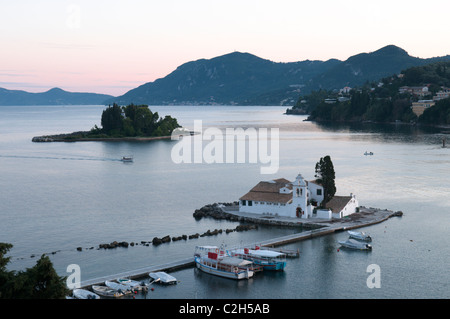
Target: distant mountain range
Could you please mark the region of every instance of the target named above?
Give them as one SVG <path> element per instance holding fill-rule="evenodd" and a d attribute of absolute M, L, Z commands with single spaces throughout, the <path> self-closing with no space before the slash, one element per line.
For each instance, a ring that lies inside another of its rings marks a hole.
<path fill-rule="evenodd" d="M 283 63 L 273 62 L 248 53 L 235 52 L 209 59 L 202 59 L 185 63 L 163 78 L 142 85 L 118 97 L 91 93 L 71 93 L 56 88 L 43 93 L 29 93 L 22 91 L 11 91 L 0 88 L 0 105 L 10 105 L 77 104 L 108 104 L 117 103 L 121 105 L 133 104 L 162 105 L 209 105 L 213 104 L 232 105 L 294 105 L 300 96 L 321 88 L 328 89 L 340 89 L 346 86 L 355 87 L 363 84 L 368 81 L 376 81 L 414 66 L 419 66 L 439 61 L 450 60 L 450 55 L 426 59 L 411 56 L 404 50 L 392 44 L 373 52 L 357 54 L 344 61 L 333 59 L 325 61 L 306 61 Z"/>
<path fill-rule="evenodd" d="M 174 71 L 165 77 L 142 85 L 121 96 L 110 99 L 107 103 L 127 104 L 132 103 L 154 105 L 179 104 L 207 104 L 270 105 L 293 105 L 297 100 L 299 96 L 321 88 L 330 89 L 338 89 L 348 86 L 352 87 L 363 84 L 367 81 L 374 81 L 390 75 L 396 74 L 409 67 L 422 65 L 443 60 L 450 60 L 450 56 L 427 59 L 423 59 L 411 56 L 404 50 L 393 45 L 389 45 L 371 53 L 361 53 L 353 56 L 344 61 L 333 59 L 325 61 L 306 61 L 286 63 L 277 63 L 263 59 L 248 53 L 235 52 L 210 59 L 202 59 L 186 63 L 180 66 Z"/>
<path fill-rule="evenodd" d="M 54 88 L 42 93 L 34 93 L 18 90 L 8 90 L 0 87 L 0 105 L 74 105 L 95 105 L 104 104 L 105 100 L 112 98 L 113 96 L 109 95 L 92 93 L 78 93 L 68 92 L 58 88 Z"/>

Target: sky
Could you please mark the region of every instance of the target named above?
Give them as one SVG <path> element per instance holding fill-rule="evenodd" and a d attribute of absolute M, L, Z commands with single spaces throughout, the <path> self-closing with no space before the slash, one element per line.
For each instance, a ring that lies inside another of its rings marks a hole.
<path fill-rule="evenodd" d="M 308 60 L 326 60 L 333 58 L 344 60 L 353 55 L 363 52 L 371 52 L 390 44 L 399 46 L 415 57 L 428 58 L 450 54 L 450 23 L 448 17 L 450 4 L 448 0 L 409 1 L 387 0 L 368 1 L 364 0 L 276 0 L 182 0 L 39 0 L 0 0 L 0 87 L 31 92 L 43 92 L 56 86 L 71 92 L 93 92 L 119 96 L 140 85 L 166 76 L 183 63 L 204 58 L 208 59 L 235 51 L 250 53 L 262 58 L 277 62 L 290 62 Z"/>

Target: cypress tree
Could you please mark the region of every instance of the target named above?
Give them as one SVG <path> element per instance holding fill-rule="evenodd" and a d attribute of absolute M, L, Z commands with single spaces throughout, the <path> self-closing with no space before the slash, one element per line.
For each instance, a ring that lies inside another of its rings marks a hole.
<path fill-rule="evenodd" d="M 328 201 L 332 199 L 336 192 L 335 179 L 335 173 L 333 164 L 329 155 L 319 159 L 319 162 L 316 163 L 315 170 L 315 176 L 318 182 L 323 186 L 324 190 L 324 199 L 322 205 L 325 205 Z"/>

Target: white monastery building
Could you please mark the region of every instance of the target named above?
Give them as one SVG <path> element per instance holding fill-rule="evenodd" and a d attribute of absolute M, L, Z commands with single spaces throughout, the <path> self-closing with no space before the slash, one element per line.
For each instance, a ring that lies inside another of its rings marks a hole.
<path fill-rule="evenodd" d="M 316 181 L 306 181 L 300 173 L 293 183 L 283 178 L 267 181 L 261 181 L 246 194 L 239 199 L 239 211 L 242 212 L 267 215 L 303 218 L 341 218 L 359 211 L 359 204 L 354 194 L 347 196 L 334 196 L 326 205 L 325 209 L 318 209 L 324 198 L 324 191 L 322 186 Z"/>

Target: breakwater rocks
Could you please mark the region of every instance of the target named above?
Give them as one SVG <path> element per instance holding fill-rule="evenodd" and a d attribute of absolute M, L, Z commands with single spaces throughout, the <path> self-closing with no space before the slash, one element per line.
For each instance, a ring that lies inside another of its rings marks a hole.
<path fill-rule="evenodd" d="M 241 221 L 241 217 L 225 212 L 221 207 L 234 206 L 238 205 L 238 202 L 234 202 L 232 203 L 218 203 L 210 204 L 206 205 L 199 209 L 196 209 L 194 213 L 193 212 L 193 217 L 198 220 L 204 217 L 210 217 L 216 219 L 223 219 L 233 221 Z"/>
<path fill-rule="evenodd" d="M 116 241 L 109 243 L 105 243 L 99 244 L 97 249 L 113 249 L 121 247 L 126 248 L 135 246 L 139 245 L 146 246 L 154 245 L 155 246 L 166 243 L 174 242 L 182 240 L 186 240 L 195 239 L 202 237 L 211 236 L 215 236 L 223 233 L 228 234 L 232 232 L 238 232 L 247 231 L 255 229 L 258 229 L 257 225 L 239 225 L 232 229 L 220 229 L 208 230 L 202 234 L 198 233 L 193 234 L 189 235 L 173 236 L 168 235 L 163 237 L 155 237 L 151 240 L 147 241 L 135 242 L 131 242 L 129 243 L 125 241 L 120 242 Z M 90 250 L 95 248 L 93 247 L 87 248 L 77 247 L 77 251 Z"/>

